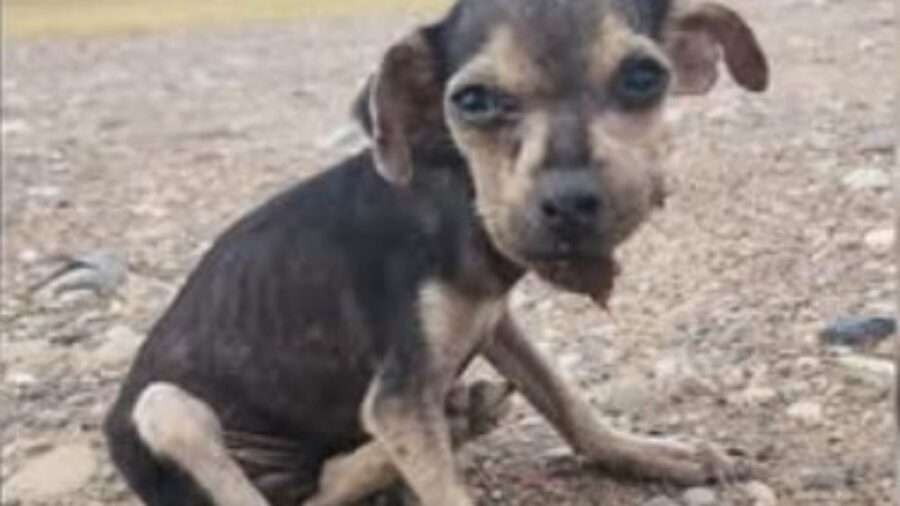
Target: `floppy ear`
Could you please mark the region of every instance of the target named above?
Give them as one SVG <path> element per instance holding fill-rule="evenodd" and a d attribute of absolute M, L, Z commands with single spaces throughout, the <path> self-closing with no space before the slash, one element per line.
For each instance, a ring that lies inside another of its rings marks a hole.
<path fill-rule="evenodd" d="M 724 6 L 714 3 L 706 3 L 691 7 L 684 8 L 673 13 L 664 41 L 666 49 L 673 63 L 676 76 L 675 93 L 685 95 L 703 94 L 711 89 L 718 77 L 718 64 L 722 56 L 728 70 L 737 83 L 746 89 L 757 92 L 764 91 L 768 86 L 769 76 L 768 63 L 754 33 L 739 14 Z"/>
<path fill-rule="evenodd" d="M 407 184 L 413 176 L 412 145 L 416 138 L 423 130 L 441 120 L 441 90 L 437 75 L 437 65 L 434 52 L 424 34 L 420 31 L 402 40 L 390 48 L 384 57 L 378 70 L 367 82 L 361 95 L 354 104 L 354 114 L 373 141 L 373 151 L 376 168 L 383 177 L 392 183 Z"/>
<path fill-rule="evenodd" d="M 357 93 L 352 103 L 350 110 L 351 115 L 369 138 L 372 137 L 373 130 L 372 119 L 369 110 L 369 100 L 374 76 L 368 76 L 361 88 Z"/>

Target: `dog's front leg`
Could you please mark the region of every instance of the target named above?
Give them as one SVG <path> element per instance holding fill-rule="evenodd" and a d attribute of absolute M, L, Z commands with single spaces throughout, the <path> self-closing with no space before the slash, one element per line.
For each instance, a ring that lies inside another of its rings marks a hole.
<path fill-rule="evenodd" d="M 634 435 L 615 431 L 600 422 L 585 399 L 576 393 L 526 338 L 508 314 L 501 321 L 493 338 L 484 350 L 484 355 L 498 371 L 515 385 L 541 414 L 545 416 L 574 450 L 592 462 L 612 472 L 647 478 L 668 480 L 687 485 L 705 483 L 719 479 L 740 477 L 747 472 L 726 456 L 707 445 L 696 447 L 671 441 Z"/>
<path fill-rule="evenodd" d="M 373 386 L 364 413 L 365 425 L 422 503 L 429 506 L 471 506 L 472 504 L 456 471 L 447 419 L 443 407 L 443 392 L 439 385 L 431 384 L 425 377 L 414 382 L 424 384 L 402 388 L 387 384 L 387 380 L 382 376 Z"/>
<path fill-rule="evenodd" d="M 354 503 L 370 495 L 387 488 L 401 478 L 392 460 L 378 441 L 371 441 L 348 453 L 333 457 L 324 464 L 316 495 L 304 502 L 302 506 L 343 506 Z M 485 381 L 479 381 L 469 385 L 459 384 L 453 388 L 446 403 L 446 408 L 453 445 L 457 448 L 487 433 L 498 426 L 501 418 L 509 411 L 512 391 L 507 383 L 493 383 Z"/>
<path fill-rule="evenodd" d="M 473 504 L 455 468 L 449 424 L 445 411 L 445 399 L 465 362 L 474 354 L 502 313 L 502 299 L 484 299 L 459 292 L 452 286 L 436 282 L 427 284 L 420 290 L 416 306 L 418 312 L 411 336 L 396 336 L 393 348 L 377 373 L 362 410 L 363 422 L 375 441 L 380 444 L 404 479 L 423 504 L 429 506 L 469 506 Z"/>

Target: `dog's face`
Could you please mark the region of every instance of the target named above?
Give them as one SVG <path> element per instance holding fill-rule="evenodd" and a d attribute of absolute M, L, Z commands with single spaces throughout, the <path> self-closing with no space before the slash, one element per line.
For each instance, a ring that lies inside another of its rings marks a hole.
<path fill-rule="evenodd" d="M 716 82 L 718 61 L 723 56 L 733 77 L 746 88 L 758 91 L 767 87 L 767 65 L 752 32 L 735 12 L 714 4 L 693 8 L 668 0 L 461 0 L 442 22 L 426 28 L 391 48 L 371 86 L 369 110 L 378 168 L 388 179 L 403 183 L 413 172 L 410 150 L 418 135 L 438 125 L 447 129 L 467 161 L 475 189 L 475 203 L 487 231 L 498 250 L 512 260 L 569 289 L 605 298 L 614 273 L 612 253 L 663 200 L 664 191 L 659 166 L 662 110 L 670 95 L 704 93 Z"/>

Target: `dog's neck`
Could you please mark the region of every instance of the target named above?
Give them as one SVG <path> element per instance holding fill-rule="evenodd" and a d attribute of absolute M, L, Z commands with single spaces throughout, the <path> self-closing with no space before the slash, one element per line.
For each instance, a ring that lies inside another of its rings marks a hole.
<path fill-rule="evenodd" d="M 411 183 L 411 190 L 436 207 L 428 206 L 453 216 L 445 216 L 440 221 L 446 227 L 455 229 L 444 231 L 451 234 L 463 232 L 466 236 L 466 249 L 462 255 L 469 267 L 463 269 L 465 276 L 474 278 L 469 280 L 460 280 L 465 283 L 485 286 L 472 286 L 474 290 L 508 292 L 527 271 L 499 252 L 492 242 L 475 207 L 475 190 L 466 160 L 454 144 L 449 132 L 442 130 L 423 135 L 414 145 L 413 154 L 415 175 Z M 456 205 L 440 205 L 454 199 Z"/>

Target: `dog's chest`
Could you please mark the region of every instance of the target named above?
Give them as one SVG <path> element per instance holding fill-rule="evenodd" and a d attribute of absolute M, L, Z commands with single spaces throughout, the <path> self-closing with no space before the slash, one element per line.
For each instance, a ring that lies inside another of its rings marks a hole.
<path fill-rule="evenodd" d="M 506 297 L 502 295 L 493 296 L 473 295 L 464 291 L 453 285 L 435 281 L 431 281 L 424 284 L 419 292 L 417 308 L 424 336 L 432 357 L 444 367 L 456 369 L 475 352 L 490 334 L 503 316 L 506 305 Z"/>

